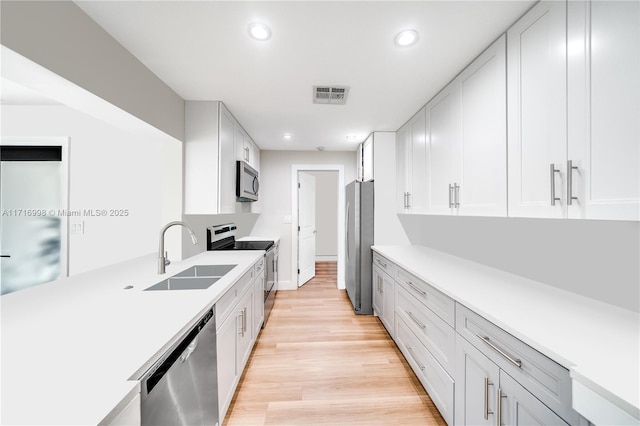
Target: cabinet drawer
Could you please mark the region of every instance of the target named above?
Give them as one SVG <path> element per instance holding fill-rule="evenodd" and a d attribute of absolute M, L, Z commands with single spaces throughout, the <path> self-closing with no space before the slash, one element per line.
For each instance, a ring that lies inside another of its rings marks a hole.
<path fill-rule="evenodd" d="M 571 381 L 569 375 L 569 371 L 549 358 L 462 305 L 458 304 L 456 308 L 456 331 L 492 360 L 503 370 L 521 384 L 530 392 L 569 423 L 575 424 L 579 421 L 577 413 L 571 409 Z"/>
<path fill-rule="evenodd" d="M 404 270 L 398 268 L 398 281 L 408 292 L 414 296 L 452 327 L 454 327 L 455 322 L 455 304 L 454 300 L 445 295 L 428 284 L 409 273 Z"/>
<path fill-rule="evenodd" d="M 405 322 L 424 345 L 451 376 L 455 365 L 455 331 L 437 315 L 427 308 L 405 289 L 401 286 L 397 286 L 396 295 L 396 312 Z"/>
<path fill-rule="evenodd" d="M 396 265 L 392 262 L 386 259 L 386 258 L 375 252 L 373 252 L 373 264 L 377 266 L 382 270 L 390 276 L 394 278 L 396 270 Z"/>
<path fill-rule="evenodd" d="M 240 298 L 251 284 L 254 273 L 253 267 L 252 269 L 244 274 L 215 304 L 216 322 L 217 330 L 219 328 L 238 302 Z"/>
<path fill-rule="evenodd" d="M 453 425 L 454 409 L 454 381 L 412 332 L 401 316 L 396 315 L 396 342 L 409 363 L 448 425 Z"/>

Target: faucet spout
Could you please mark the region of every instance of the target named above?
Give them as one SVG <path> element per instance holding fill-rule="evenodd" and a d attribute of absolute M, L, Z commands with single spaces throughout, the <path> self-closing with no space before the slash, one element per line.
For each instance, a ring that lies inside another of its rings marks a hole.
<path fill-rule="evenodd" d="M 187 223 L 180 221 L 174 221 L 167 224 L 161 229 L 160 234 L 159 242 L 158 263 L 158 274 L 162 274 L 166 273 L 166 265 L 171 264 L 165 252 L 165 234 L 168 229 L 173 226 L 178 225 L 185 227 L 188 231 L 192 241 L 194 245 L 198 243 L 198 241 L 193 230 Z"/>

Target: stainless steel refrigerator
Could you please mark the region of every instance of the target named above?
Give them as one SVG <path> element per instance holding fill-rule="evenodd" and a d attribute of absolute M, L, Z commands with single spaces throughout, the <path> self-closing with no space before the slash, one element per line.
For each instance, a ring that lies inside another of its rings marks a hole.
<path fill-rule="evenodd" d="M 355 314 L 372 314 L 372 254 L 371 247 L 374 241 L 374 183 L 353 181 L 347 185 L 345 193 L 346 199 L 346 230 L 345 234 L 346 242 L 346 289 L 354 308 Z"/>

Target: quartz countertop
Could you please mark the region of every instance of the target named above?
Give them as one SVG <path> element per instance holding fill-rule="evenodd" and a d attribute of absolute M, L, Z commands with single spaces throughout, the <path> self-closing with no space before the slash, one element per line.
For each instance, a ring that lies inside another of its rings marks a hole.
<path fill-rule="evenodd" d="M 373 250 L 487 319 L 569 370 L 572 380 L 576 381 L 636 419 L 640 419 L 640 344 L 640 314 L 624 309 L 448 254 L 421 246 L 374 246 Z M 574 405 L 584 406 L 588 401 L 576 401 L 574 393 Z"/>
<path fill-rule="evenodd" d="M 139 391 L 138 378 L 167 350 L 241 277 L 264 255 L 263 251 L 218 251 L 202 253 L 188 259 L 168 265 L 165 275 L 157 275 L 157 253 L 5 295 L 0 298 L 1 340 L 1 398 L 0 423 L 5 424 L 58 425 L 97 424 L 104 420 L 122 400 Z M 148 287 L 189 267 L 198 264 L 233 264 L 237 266 L 206 290 L 142 291 Z"/>

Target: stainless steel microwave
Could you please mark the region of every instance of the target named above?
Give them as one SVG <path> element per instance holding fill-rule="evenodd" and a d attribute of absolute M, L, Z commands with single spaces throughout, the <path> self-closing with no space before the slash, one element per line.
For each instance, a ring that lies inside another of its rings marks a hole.
<path fill-rule="evenodd" d="M 246 202 L 258 201 L 259 183 L 259 179 L 258 172 L 247 163 L 243 161 L 237 161 L 236 188 L 237 201 Z"/>

